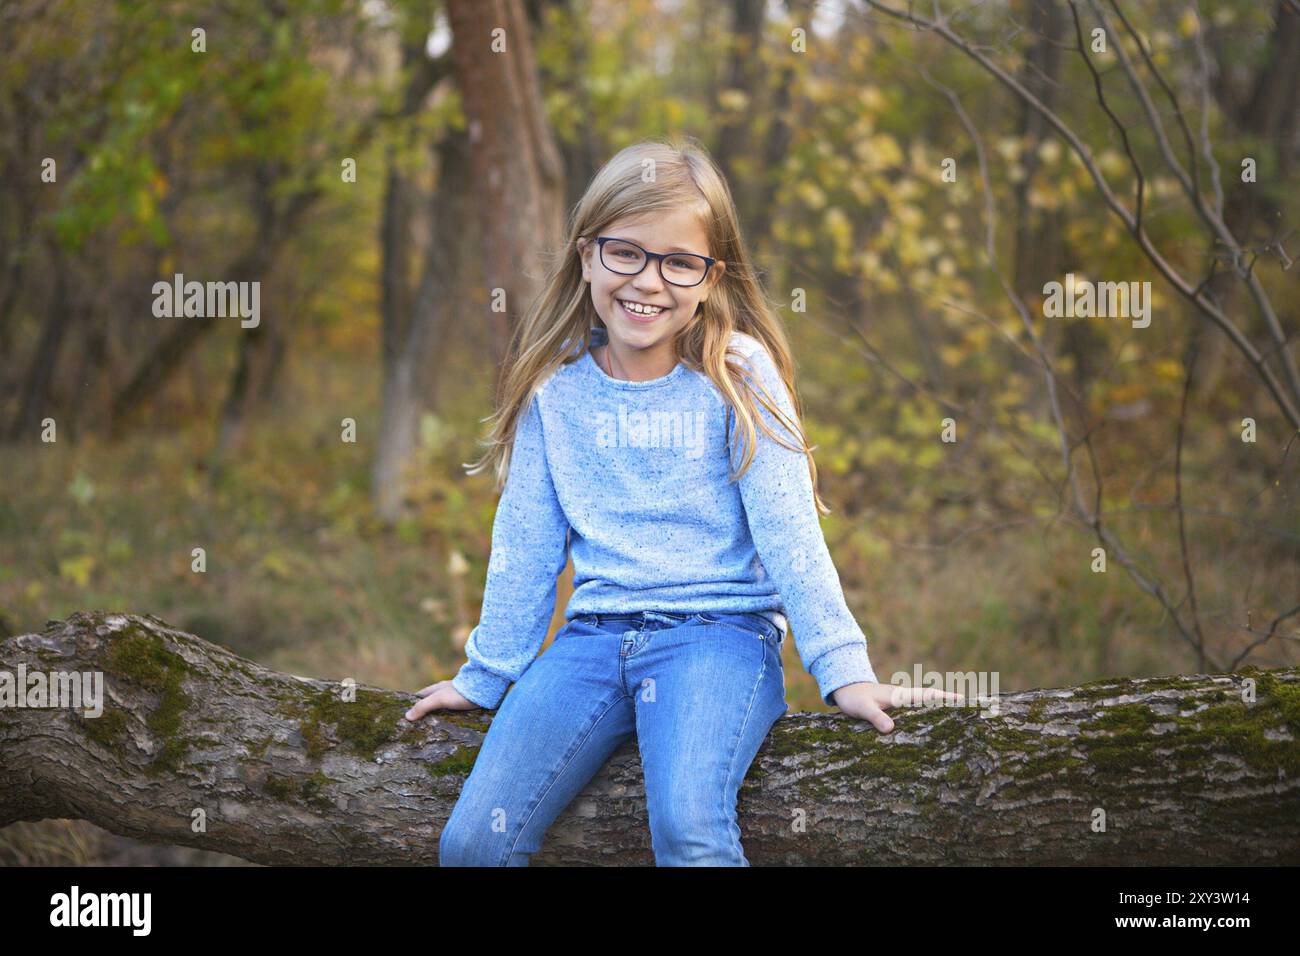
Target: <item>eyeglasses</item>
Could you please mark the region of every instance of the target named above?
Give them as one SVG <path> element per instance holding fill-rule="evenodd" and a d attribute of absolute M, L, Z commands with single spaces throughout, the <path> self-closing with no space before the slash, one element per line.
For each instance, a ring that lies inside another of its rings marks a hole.
<path fill-rule="evenodd" d="M 637 275 L 644 269 L 650 258 L 656 259 L 661 277 L 665 282 L 682 287 L 693 287 L 702 282 L 716 259 L 691 253 L 653 253 L 630 241 L 606 236 L 599 236 L 594 238 L 598 245 L 602 264 L 611 271 L 623 275 Z"/>

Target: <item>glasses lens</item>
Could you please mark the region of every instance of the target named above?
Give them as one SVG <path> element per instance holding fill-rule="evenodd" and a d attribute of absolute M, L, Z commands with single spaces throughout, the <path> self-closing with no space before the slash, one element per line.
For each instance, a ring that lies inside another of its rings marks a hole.
<path fill-rule="evenodd" d="M 636 246 L 619 240 L 612 240 L 604 243 L 602 247 L 602 262 L 612 271 L 624 274 L 635 274 L 643 268 L 645 261 L 644 253 Z"/>
<path fill-rule="evenodd" d="M 707 264 L 703 258 L 692 254 L 673 254 L 664 258 L 662 262 L 663 277 L 668 281 L 683 286 L 692 286 L 698 284 L 703 278 L 706 272 Z"/>

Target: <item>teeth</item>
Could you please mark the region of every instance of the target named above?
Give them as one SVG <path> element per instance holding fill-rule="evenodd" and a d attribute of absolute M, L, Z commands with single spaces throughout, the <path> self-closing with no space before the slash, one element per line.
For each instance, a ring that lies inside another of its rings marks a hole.
<path fill-rule="evenodd" d="M 628 302 L 624 300 L 619 300 L 621 304 L 633 312 L 646 315 L 655 315 L 664 310 L 662 308 L 645 306 L 635 303 Z"/>

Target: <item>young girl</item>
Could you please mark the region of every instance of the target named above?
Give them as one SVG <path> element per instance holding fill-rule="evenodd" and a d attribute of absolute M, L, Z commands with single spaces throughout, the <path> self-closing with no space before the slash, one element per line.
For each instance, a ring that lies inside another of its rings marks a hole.
<path fill-rule="evenodd" d="M 657 865 L 747 865 L 736 820 L 737 790 L 772 724 L 787 711 L 782 656 L 788 614 L 801 658 L 827 703 L 888 733 L 894 725 L 883 708 L 932 696 L 876 682 L 866 640 L 846 605 L 819 523 L 815 465 L 801 429 L 792 358 L 780 323 L 753 273 L 728 186 L 708 155 L 690 140 L 629 145 L 601 168 L 574 211 L 562 256 L 512 342 L 489 451 L 470 473 L 493 464 L 501 487 L 481 615 L 465 646 L 467 660 L 453 679 L 425 687 L 406 717 L 412 721 L 435 709 L 499 708 L 440 839 L 440 865 L 527 865 L 549 826 L 614 752 L 635 734 L 643 766 L 652 847 Z M 538 657 L 554 607 L 556 580 L 572 557 L 575 589 L 552 645 Z"/>

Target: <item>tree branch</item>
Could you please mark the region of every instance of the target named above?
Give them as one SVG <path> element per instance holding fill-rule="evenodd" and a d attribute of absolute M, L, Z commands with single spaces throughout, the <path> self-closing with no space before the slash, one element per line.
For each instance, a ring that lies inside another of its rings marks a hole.
<path fill-rule="evenodd" d="M 1300 862 L 1299 669 L 1267 672 L 1252 668 L 1240 675 L 1105 680 L 1079 687 L 997 694 L 997 686 L 966 694 L 976 706 L 899 709 L 889 736 L 841 714 L 794 714 L 779 720 L 749 770 L 738 801 L 748 857 L 757 864 L 1203 864 Z M 416 695 L 356 685 L 354 702 L 341 699 L 341 684 L 269 671 L 151 616 L 85 611 L 0 643 L 0 674 L 103 674 L 104 712 L 89 719 L 71 708 L 0 707 L 0 823 L 74 817 L 144 841 L 212 849 L 267 864 L 434 864 L 439 835 L 492 720 L 487 712 L 437 712 L 414 724 L 402 717 Z M 632 740 L 615 754 L 552 826 L 535 862 L 555 864 L 653 863 L 638 752 Z"/>

